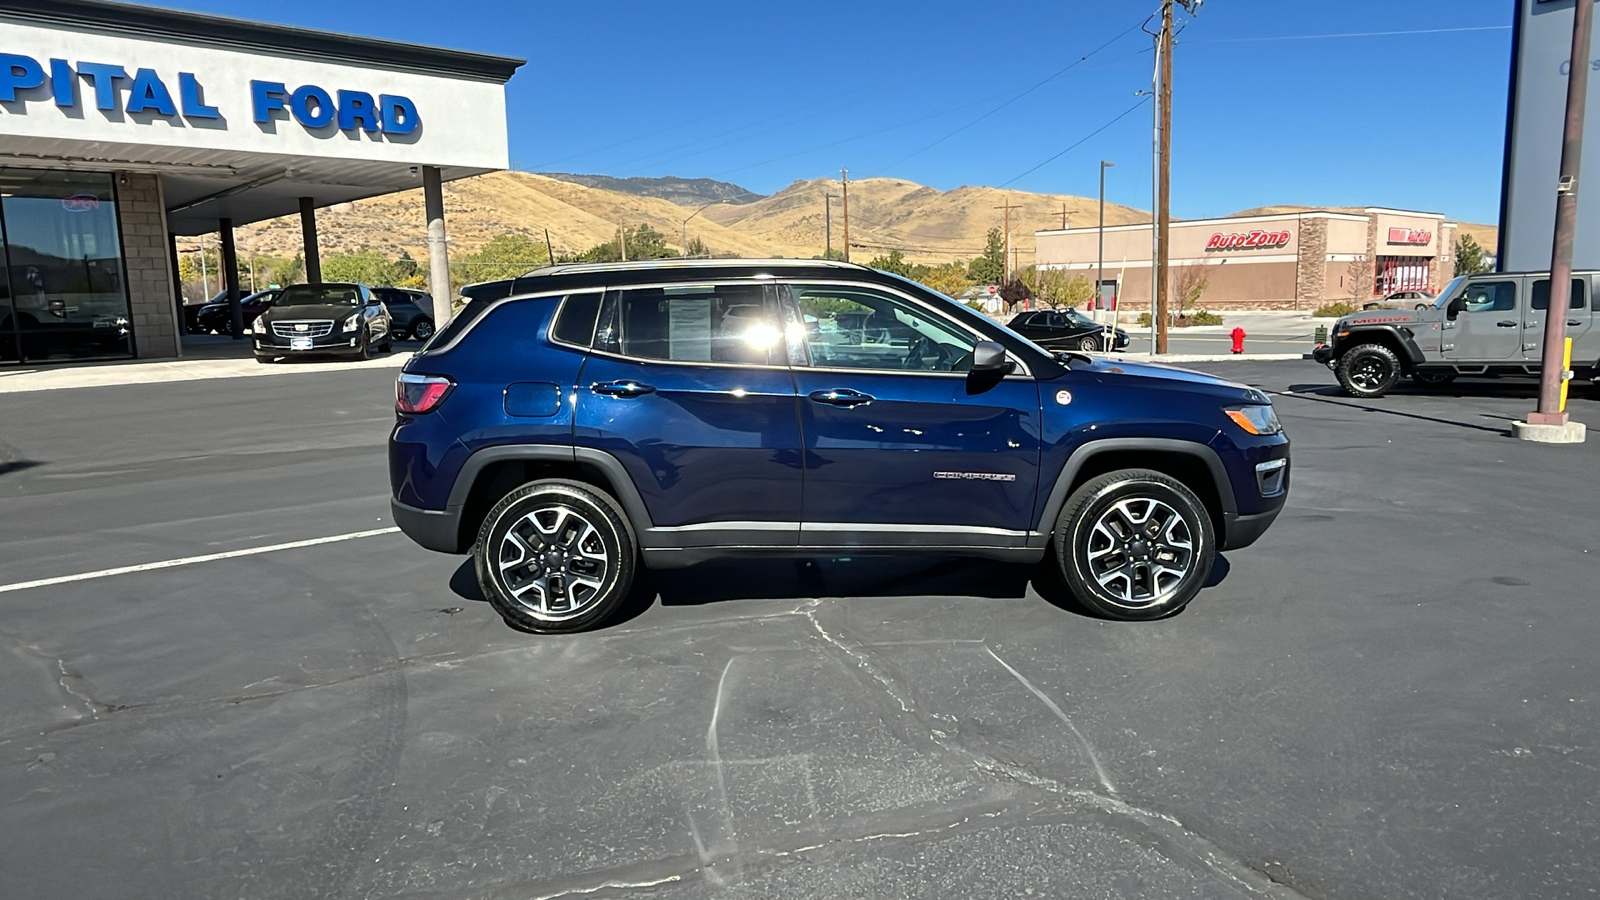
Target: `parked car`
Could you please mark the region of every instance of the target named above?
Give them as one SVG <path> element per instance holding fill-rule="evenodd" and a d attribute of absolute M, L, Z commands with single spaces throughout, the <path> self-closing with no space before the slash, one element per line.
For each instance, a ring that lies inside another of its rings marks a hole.
<path fill-rule="evenodd" d="M 277 298 L 254 322 L 251 329 L 254 352 L 258 362 L 271 363 L 284 356 L 331 354 L 367 358 L 392 351 L 393 336 L 390 329 L 390 316 L 383 304 L 366 285 L 351 283 L 294 284 L 283 289 Z"/>
<path fill-rule="evenodd" d="M 202 331 L 198 322 L 198 315 L 202 308 L 227 301 L 227 292 L 223 289 L 208 300 L 204 300 L 198 303 L 186 303 L 182 305 L 182 311 L 185 333 L 192 334 L 201 334 L 206 332 Z"/>
<path fill-rule="evenodd" d="M 514 279 L 469 286 L 466 309 L 406 364 L 397 382 L 397 422 L 388 444 L 394 520 L 417 544 L 450 554 L 471 551 L 482 592 L 507 621 L 534 632 L 576 631 L 600 625 L 622 608 L 641 566 L 666 569 L 732 555 L 964 554 L 1031 565 L 1052 554 L 1054 570 L 1084 605 L 1108 617 L 1152 620 L 1182 609 L 1204 585 L 1218 551 L 1247 547 L 1267 529 L 1284 505 L 1289 485 L 1289 446 L 1267 394 L 1220 378 L 1152 364 L 1102 361 L 1079 353 L 1052 353 L 987 317 L 904 278 L 842 262 L 784 260 L 673 261 L 550 266 Z M 916 334 L 905 344 L 846 345 L 806 322 L 859 306 Z"/>
<path fill-rule="evenodd" d="M 1460 375 L 1539 376 L 1542 360 L 1544 327 L 1551 294 L 1549 272 L 1526 273 L 1484 273 L 1457 277 L 1443 290 L 1434 306 L 1406 311 L 1366 311 L 1340 318 L 1332 330 L 1329 343 L 1315 347 L 1312 358 L 1331 367 L 1346 395 L 1362 398 L 1380 398 L 1408 375 L 1418 386 L 1437 387 L 1451 383 Z M 1566 330 L 1573 343 L 1572 370 L 1580 377 L 1600 377 L 1600 305 L 1595 272 L 1574 272 Z"/>
<path fill-rule="evenodd" d="M 1363 304 L 1363 310 L 1382 309 L 1425 309 L 1431 307 L 1436 302 L 1437 296 L 1429 292 L 1420 290 L 1403 290 L 1394 292 L 1386 296 L 1382 300 L 1372 301 Z"/>
<path fill-rule="evenodd" d="M 411 340 L 425 341 L 433 335 L 435 328 L 431 295 L 424 292 L 408 289 L 388 287 L 374 287 L 372 292 L 384 302 L 392 318 L 392 327 L 395 340 Z"/>
<path fill-rule="evenodd" d="M 196 317 L 197 333 L 232 334 L 232 322 L 230 305 L 224 292 L 222 302 L 209 303 L 199 308 Z M 247 334 L 254 321 L 271 303 L 281 293 L 281 289 L 271 289 L 251 294 L 241 299 L 242 315 Z"/>
<path fill-rule="evenodd" d="M 1019 313 L 1008 322 L 1008 327 L 1047 349 L 1071 349 L 1091 352 L 1106 349 L 1122 350 L 1129 346 L 1130 338 L 1124 329 L 1114 328 L 1107 347 L 1106 326 L 1096 322 L 1075 309 L 1066 308 Z"/>

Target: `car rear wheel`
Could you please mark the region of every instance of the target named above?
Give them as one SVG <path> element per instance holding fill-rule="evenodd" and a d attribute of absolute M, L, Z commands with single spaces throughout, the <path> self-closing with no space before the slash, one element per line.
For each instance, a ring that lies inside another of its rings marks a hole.
<path fill-rule="evenodd" d="M 435 328 L 432 320 L 425 317 L 421 317 L 414 321 L 410 328 L 410 338 L 420 341 L 425 341 L 433 335 Z"/>
<path fill-rule="evenodd" d="M 1152 620 L 1170 615 L 1186 606 L 1206 583 L 1216 555 L 1216 540 L 1211 518 L 1199 498 L 1182 482 L 1153 470 L 1129 469 L 1111 472 L 1086 482 L 1069 497 L 1054 528 L 1055 557 L 1067 586 L 1078 600 L 1097 614 L 1123 620 Z"/>
<path fill-rule="evenodd" d="M 1094 352 L 1100 350 L 1100 342 L 1098 338 L 1093 336 L 1085 336 L 1078 341 L 1078 349 L 1087 352 Z"/>
<path fill-rule="evenodd" d="M 637 568 L 635 539 L 616 500 L 584 483 L 552 479 L 529 483 L 503 498 L 486 516 L 475 543 L 475 568 L 481 589 L 495 609 L 513 626 L 538 633 L 580 632 L 602 624 L 618 610 L 631 591 Z"/>
<path fill-rule="evenodd" d="M 1382 344 L 1361 344 L 1348 351 L 1340 358 L 1335 371 L 1341 386 L 1349 396 L 1366 399 L 1374 399 L 1384 396 L 1398 382 L 1400 375 L 1400 366 L 1394 353 Z"/>

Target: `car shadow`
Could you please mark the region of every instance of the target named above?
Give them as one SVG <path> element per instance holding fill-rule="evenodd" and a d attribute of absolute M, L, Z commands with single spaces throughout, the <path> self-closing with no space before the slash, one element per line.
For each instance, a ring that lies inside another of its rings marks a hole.
<path fill-rule="evenodd" d="M 606 625 L 612 628 L 639 616 L 658 601 L 663 607 L 698 606 L 741 600 L 790 600 L 943 596 L 995 599 L 1025 599 L 1030 591 L 1062 611 L 1093 620 L 1105 619 L 1079 602 L 1055 571 L 1052 558 L 1031 566 L 960 557 L 853 556 L 810 559 L 726 559 L 709 561 L 681 569 L 640 570 L 635 593 Z M 450 579 L 450 590 L 465 601 L 487 602 L 477 582 L 472 556 L 465 557 Z M 1232 570 L 1227 558 L 1219 553 L 1205 587 L 1219 586 Z"/>
<path fill-rule="evenodd" d="M 1347 396 L 1337 386 L 1330 389 L 1317 385 L 1291 385 L 1284 391 L 1264 390 L 1269 394 L 1399 417 L 1503 435 L 1510 433 L 1506 428 L 1460 421 L 1363 403 Z M 1394 391 L 1393 396 L 1415 396 L 1426 392 L 1409 392 Z"/>

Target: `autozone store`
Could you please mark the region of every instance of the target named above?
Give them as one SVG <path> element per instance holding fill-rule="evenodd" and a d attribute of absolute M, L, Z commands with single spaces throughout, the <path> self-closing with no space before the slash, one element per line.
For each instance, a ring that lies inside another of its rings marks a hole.
<path fill-rule="evenodd" d="M 1170 259 L 1173 283 L 1202 278 L 1208 283 L 1198 305 L 1209 308 L 1312 309 L 1332 301 L 1364 301 L 1400 290 L 1438 291 L 1453 275 L 1454 225 L 1437 214 L 1369 207 L 1359 213 L 1318 210 L 1293 213 L 1172 222 Z M 1103 266 L 1106 297 L 1118 296 L 1120 307 L 1149 308 L 1151 292 L 1152 233 L 1150 224 L 1106 227 L 1103 258 L 1099 254 L 1100 229 L 1092 227 L 1037 231 L 1037 266 L 1081 273 L 1093 281 Z"/>
<path fill-rule="evenodd" d="M 234 257 L 234 227 L 298 212 L 302 220 L 306 280 L 320 280 L 316 209 L 420 186 L 430 212 L 416 222 L 417 232 L 429 231 L 436 296 L 449 297 L 441 182 L 508 167 L 504 86 L 523 60 L 97 0 L 0 0 L 0 366 L 107 357 L 171 358 L 182 355 L 175 236 L 218 233 L 224 262 Z"/>

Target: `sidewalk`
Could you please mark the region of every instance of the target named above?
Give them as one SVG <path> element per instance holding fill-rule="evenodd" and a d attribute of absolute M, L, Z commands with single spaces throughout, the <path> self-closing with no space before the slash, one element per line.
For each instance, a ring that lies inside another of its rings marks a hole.
<path fill-rule="evenodd" d="M 131 361 L 106 363 L 58 364 L 36 368 L 0 369 L 0 394 L 113 385 L 145 384 L 225 378 L 307 374 L 350 370 L 356 368 L 398 368 L 411 358 L 411 352 L 398 352 L 366 361 L 283 361 L 272 364 L 260 364 L 253 357 L 237 358 L 184 359 L 163 361 Z M 185 353 L 190 349 L 186 341 Z"/>

